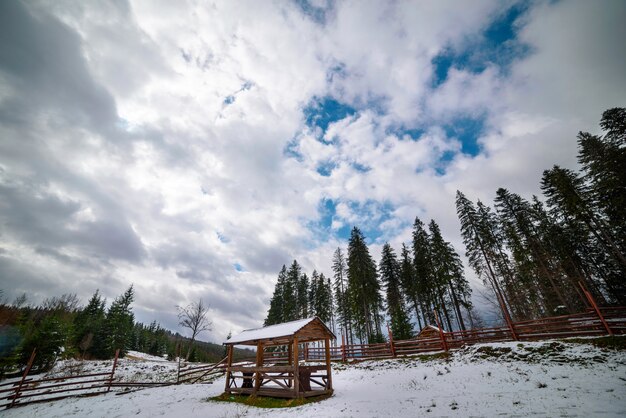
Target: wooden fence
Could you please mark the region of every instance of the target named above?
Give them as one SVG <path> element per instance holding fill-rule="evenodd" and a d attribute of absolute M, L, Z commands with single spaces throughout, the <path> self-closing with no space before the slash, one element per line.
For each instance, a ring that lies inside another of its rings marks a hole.
<path fill-rule="evenodd" d="M 0 407 L 8 408 L 35 403 L 46 402 L 63 399 L 68 397 L 87 396 L 93 396 L 109 392 L 114 388 L 118 388 L 118 393 L 126 393 L 132 388 L 138 389 L 143 388 L 174 385 L 188 383 L 200 383 L 216 375 L 224 372 L 226 358 L 214 364 L 181 366 L 180 361 L 175 375 L 170 381 L 160 382 L 128 382 L 115 380 L 115 372 L 118 365 L 119 349 L 116 352 L 111 371 L 58 377 L 37 378 L 27 377 L 30 371 L 36 355 L 35 349 L 30 358 L 22 377 L 18 380 L 0 384 Z"/>
<path fill-rule="evenodd" d="M 529 341 L 556 338 L 626 334 L 626 307 L 618 307 L 594 308 L 586 312 L 511 323 L 511 327 L 507 326 L 448 332 L 440 332 L 438 337 L 434 337 L 405 340 L 393 340 L 393 334 L 389 333 L 389 342 L 373 344 L 347 344 L 331 347 L 331 358 L 335 361 L 361 360 L 390 358 L 405 355 L 414 355 L 430 352 L 439 352 L 474 344 L 481 343 L 515 341 Z M 323 361 L 325 354 L 323 348 L 309 347 L 303 350 L 306 361 Z"/>

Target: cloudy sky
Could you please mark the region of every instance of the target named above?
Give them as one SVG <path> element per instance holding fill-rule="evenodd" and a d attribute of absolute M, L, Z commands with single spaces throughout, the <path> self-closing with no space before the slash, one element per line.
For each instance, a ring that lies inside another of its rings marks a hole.
<path fill-rule="evenodd" d="M 528 197 L 537 192 L 541 172 L 555 163 L 576 168 L 576 135 L 579 130 L 596 132 L 602 110 L 626 104 L 626 54 L 624 50 L 626 1 L 389 1 L 284 0 L 280 1 L 0 1 L 0 286 L 8 300 L 25 291 L 33 304 L 51 296 L 74 292 L 84 301 L 97 289 L 110 300 L 134 283 L 137 296 L 134 308 L 138 321 L 157 320 L 170 329 L 177 329 L 176 307 L 201 298 L 210 304 L 215 329 L 203 338 L 219 342 L 231 329 L 235 332 L 262 324 L 279 268 L 295 258 L 310 272 L 315 268 L 329 275 L 333 249 L 346 246 L 351 226 L 359 226 L 367 236 L 376 259 L 385 240 L 397 248 L 409 239 L 413 218 L 437 219 L 446 237 L 462 253 L 453 193 L 460 188 L 469 198 L 491 202 L 498 187 L 503 186 Z"/>

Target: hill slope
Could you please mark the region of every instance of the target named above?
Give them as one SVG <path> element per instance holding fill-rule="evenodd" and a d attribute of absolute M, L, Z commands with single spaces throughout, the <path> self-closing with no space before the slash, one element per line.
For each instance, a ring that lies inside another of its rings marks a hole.
<path fill-rule="evenodd" d="M 4 417 L 26 417 L 35 416 L 58 417 L 76 416 L 107 417 L 122 416 L 211 417 L 262 416 L 281 417 L 298 416 L 340 417 L 423 416 L 495 416 L 501 414 L 508 416 L 626 416 L 626 352 L 623 348 L 626 337 L 616 337 L 611 340 L 600 339 L 604 346 L 608 340 L 611 347 L 600 348 L 591 344 L 594 340 L 580 340 L 576 342 L 553 341 L 534 343 L 505 343 L 473 346 L 450 354 L 357 363 L 333 365 L 334 396 L 327 400 L 295 408 L 264 410 L 233 404 L 210 402 L 205 399 L 223 392 L 223 378 L 210 385 L 191 385 L 149 389 L 119 396 L 112 394 L 92 398 L 63 400 L 55 403 L 35 405 L 4 411 Z"/>

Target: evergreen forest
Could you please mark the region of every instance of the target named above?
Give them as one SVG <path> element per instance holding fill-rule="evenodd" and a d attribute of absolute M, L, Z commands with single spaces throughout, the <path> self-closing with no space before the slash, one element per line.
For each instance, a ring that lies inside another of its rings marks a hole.
<path fill-rule="evenodd" d="M 35 307 L 29 304 L 26 295 L 19 296 L 11 303 L 0 303 L 0 376 L 18 370 L 27 363 L 32 352 L 35 348 L 37 352 L 33 366 L 34 370 L 44 371 L 50 369 L 58 358 L 103 359 L 112 359 L 119 348 L 121 358 L 132 350 L 170 359 L 183 355 L 192 343 L 190 339 L 163 328 L 155 321 L 147 325 L 136 321 L 131 307 L 136 294 L 132 285 L 127 290 L 116 298 L 107 307 L 107 302 L 97 290 L 85 305 L 81 306 L 76 294 L 65 294 L 59 297 L 50 297 Z M 189 360 L 200 362 L 216 362 L 223 358 L 225 350 L 221 345 L 199 341 L 195 341 L 191 347 Z M 236 349 L 235 357 L 239 358 L 253 355 L 253 351 Z"/>

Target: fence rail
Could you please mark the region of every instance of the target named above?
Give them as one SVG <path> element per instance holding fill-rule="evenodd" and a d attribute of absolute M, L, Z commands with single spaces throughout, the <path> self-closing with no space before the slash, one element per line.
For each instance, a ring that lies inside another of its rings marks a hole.
<path fill-rule="evenodd" d="M 21 379 L 10 382 L 0 383 L 0 407 L 7 408 L 29 404 L 59 400 L 69 397 L 86 396 L 92 396 L 110 392 L 112 388 L 122 388 L 126 391 L 131 388 L 142 388 L 164 386 L 188 383 L 197 383 L 223 372 L 225 367 L 225 358 L 216 363 L 197 366 L 178 366 L 177 372 L 171 381 L 161 382 L 129 382 L 115 381 L 115 373 L 117 366 L 119 353 L 117 349 L 111 370 L 107 372 L 82 374 L 77 375 L 41 378 L 27 377 L 30 371 L 36 355 L 36 349 L 31 356 L 24 373 Z"/>
<path fill-rule="evenodd" d="M 441 332 L 438 337 L 417 338 L 408 340 L 393 340 L 393 334 L 389 333 L 390 341 L 386 343 L 370 344 L 344 344 L 330 348 L 332 361 L 362 360 L 388 358 L 406 355 L 414 355 L 431 352 L 440 352 L 473 344 L 495 342 L 503 342 L 516 340 L 527 341 L 557 338 L 626 334 L 626 307 L 606 307 L 597 309 L 590 309 L 581 313 L 514 322 L 512 324 L 514 334 L 508 326 L 449 332 Z M 317 347 L 308 347 L 304 352 L 307 361 L 322 361 L 325 357 L 324 349 Z"/>

